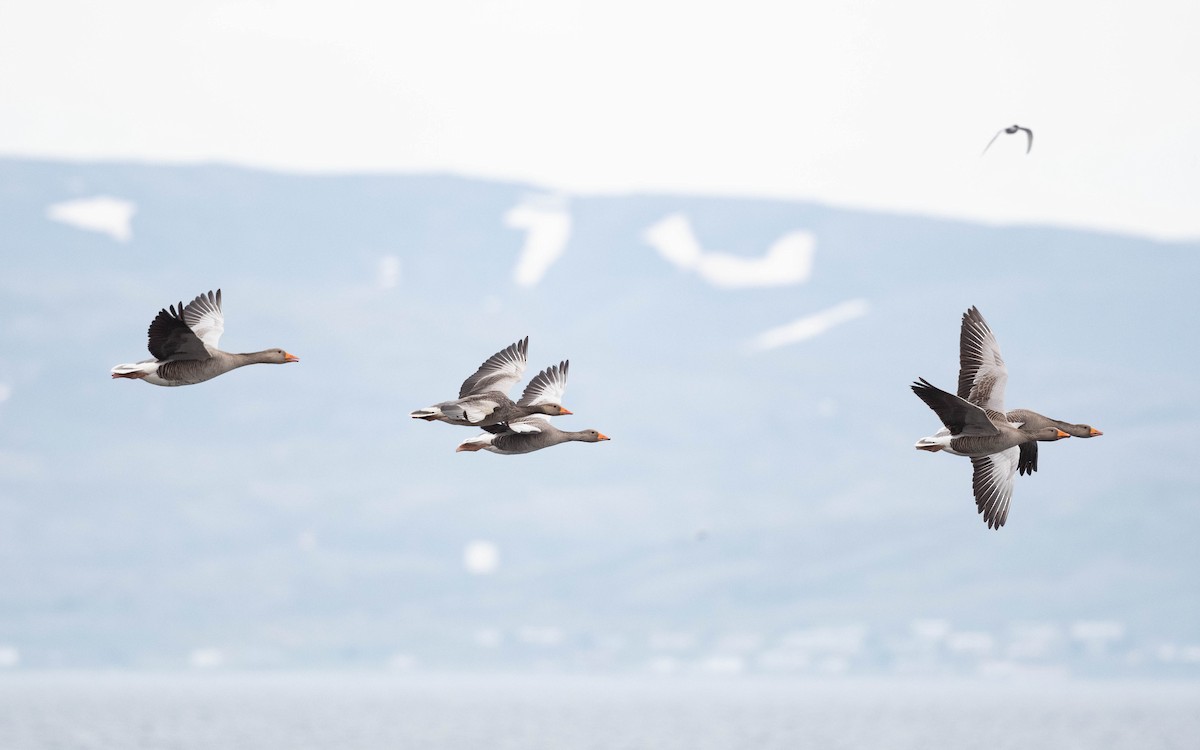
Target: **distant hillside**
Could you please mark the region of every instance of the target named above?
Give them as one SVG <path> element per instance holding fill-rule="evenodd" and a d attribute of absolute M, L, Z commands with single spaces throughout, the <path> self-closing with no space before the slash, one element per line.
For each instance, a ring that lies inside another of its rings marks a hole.
<path fill-rule="evenodd" d="M 661 195 L 547 196 L 535 187 L 431 175 L 287 175 L 220 166 L 49 163 L 0 159 L 0 636 L 27 666 L 175 664 L 187 654 L 224 654 L 217 663 L 287 665 L 376 663 L 397 652 L 424 664 L 469 668 L 483 657 L 460 646 L 478 640 L 523 664 L 671 631 L 711 640 L 729 632 L 757 634 L 749 659 L 792 630 L 830 626 L 908 633 L 914 620 L 999 635 L 1028 622 L 1069 631 L 1075 622 L 1118 622 L 1128 643 L 1197 643 L 1200 497 L 1192 437 L 1200 426 L 1194 345 L 1200 246 L 1039 227 L 995 227 L 847 210 L 806 203 Z M 913 451 L 912 444 L 939 424 L 907 386 L 917 375 L 953 390 L 960 313 L 974 303 L 994 327 L 1010 369 L 1007 404 L 1101 427 L 1104 437 L 1043 446 L 1040 472 L 1019 482 L 1008 527 L 991 533 L 974 513 L 967 460 Z M 614 438 L 516 458 L 453 451 L 473 431 L 409 420 L 408 411 L 446 398 L 491 353 L 529 334 L 531 370 L 571 359 L 565 428 L 595 427 Z M 159 308 L 220 286 L 224 294 L 228 351 L 281 346 L 301 357 L 301 365 L 249 368 L 196 387 L 170 389 L 108 379 L 110 366 L 146 358 L 145 329 Z M 463 547 L 473 539 L 496 545 L 500 565 L 488 576 L 463 569 Z M 996 644 L 979 658 L 1008 658 Z"/>

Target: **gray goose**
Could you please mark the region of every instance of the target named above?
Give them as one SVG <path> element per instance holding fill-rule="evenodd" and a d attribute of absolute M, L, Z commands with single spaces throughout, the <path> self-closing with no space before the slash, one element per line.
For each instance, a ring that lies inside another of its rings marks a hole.
<path fill-rule="evenodd" d="M 1027 155 L 1031 150 L 1033 139 L 1033 135 L 1031 129 L 1014 124 L 1012 126 L 999 130 L 988 143 L 982 153 L 981 151 L 981 156 L 986 152 L 998 137 L 1001 133 L 1008 134 L 1014 134 L 1022 130 L 1026 134 L 1027 140 Z"/>
<path fill-rule="evenodd" d="M 297 357 L 278 348 L 249 353 L 231 353 L 220 350 L 217 346 L 224 329 L 221 289 L 198 296 L 186 306 L 180 303 L 161 310 L 148 328 L 148 348 L 154 359 L 116 366 L 111 370 L 112 378 L 140 379 L 148 383 L 161 386 L 179 386 L 195 384 L 206 381 L 245 365 L 261 363 L 281 364 L 300 361 Z"/>
<path fill-rule="evenodd" d="M 1006 419 L 1003 413 L 983 408 L 969 401 L 935 387 L 922 378 L 910 387 L 938 416 L 946 428 L 932 436 L 920 439 L 914 447 L 932 452 L 941 451 L 970 458 L 973 466 L 973 492 L 977 506 L 989 528 L 998 529 L 1003 526 L 1007 518 L 1017 470 L 1019 446 L 1036 441 L 1053 441 L 1069 437 L 1067 433 L 1053 427 L 1030 430 L 1014 426 Z"/>
<path fill-rule="evenodd" d="M 503 455 L 512 455 L 529 453 L 566 442 L 599 442 L 611 439 L 594 429 L 588 429 L 580 431 L 563 431 L 551 425 L 549 419 L 542 414 L 537 413 L 513 420 L 504 425 L 484 426 L 486 432 L 464 441 L 456 448 L 456 452 L 472 452 L 484 450 Z M 559 403 L 565 390 L 568 362 L 564 361 L 558 365 L 547 368 L 532 379 L 518 403 L 530 406 Z"/>
<path fill-rule="evenodd" d="M 1026 429 L 1038 429 L 1042 427 L 1051 426 L 1061 430 L 1073 437 L 1088 438 L 1104 435 L 1101 431 L 1087 424 L 1076 424 L 1054 419 L 1026 409 L 1015 409 L 1007 412 L 1006 417 L 1012 423 Z M 1018 465 L 1018 472 L 1022 475 L 1030 475 L 1037 470 L 1038 462 L 1038 449 L 1036 443 L 1029 443 L 1020 446 L 1020 457 Z"/>
<path fill-rule="evenodd" d="M 960 366 L 957 396 L 979 404 L 971 394 L 977 390 L 982 397 L 998 385 L 1002 394 L 1007 376 L 994 334 L 977 308 L 972 306 L 963 316 L 960 332 Z M 1047 427 L 1055 427 L 1073 437 L 1089 438 L 1102 435 L 1102 432 L 1086 424 L 1074 424 L 1053 419 L 1027 409 L 1017 409 L 1004 413 L 1007 421 L 1026 430 L 1035 430 Z M 1023 476 L 1037 471 L 1038 447 L 1036 442 L 1021 444 L 1017 472 Z M 1003 404 L 993 404 L 997 411 L 1003 411 Z"/>
<path fill-rule="evenodd" d="M 952 454 L 970 456 L 974 468 L 973 489 L 977 507 L 990 528 L 1000 528 L 1006 520 L 1020 457 L 1020 446 L 1068 437 L 1068 433 L 1051 426 L 1030 431 L 1009 421 L 1002 403 L 1007 380 L 1007 371 L 994 335 L 977 308 L 973 307 L 964 313 L 960 334 L 960 369 L 957 395 L 946 393 L 922 380 L 913 385 L 913 391 L 937 412 L 946 428 L 934 435 L 917 441 L 915 448 L 934 451 L 944 450 Z"/>
<path fill-rule="evenodd" d="M 507 395 L 507 391 L 520 380 L 527 366 L 528 336 L 488 358 L 462 385 L 457 399 L 438 403 L 409 413 L 412 418 L 430 421 L 442 421 L 452 425 L 481 427 L 507 423 L 533 414 L 550 415 L 570 415 L 570 411 L 562 407 L 558 401 L 547 401 L 514 403 Z M 565 379 L 565 362 L 563 375 Z"/>

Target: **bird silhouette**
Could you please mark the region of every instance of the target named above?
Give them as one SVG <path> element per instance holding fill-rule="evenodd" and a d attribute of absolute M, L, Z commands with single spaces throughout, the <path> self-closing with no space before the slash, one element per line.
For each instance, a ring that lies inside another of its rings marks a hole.
<path fill-rule="evenodd" d="M 999 136 L 1001 133 L 1010 134 L 1014 134 L 1020 131 L 1024 131 L 1027 137 L 1027 147 L 1026 154 L 1030 152 L 1033 140 L 1033 134 L 1030 129 L 1015 124 L 1009 127 L 1004 128 L 997 132 L 989 142 L 981 154 L 981 156 L 985 153 Z"/>

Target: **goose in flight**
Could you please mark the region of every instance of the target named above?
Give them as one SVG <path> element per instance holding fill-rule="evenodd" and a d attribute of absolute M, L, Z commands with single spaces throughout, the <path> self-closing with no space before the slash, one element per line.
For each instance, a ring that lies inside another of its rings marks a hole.
<path fill-rule="evenodd" d="M 180 303 L 161 310 L 148 328 L 148 349 L 154 358 L 135 363 L 118 365 L 111 369 L 112 378 L 140 379 L 148 383 L 161 386 L 182 386 L 203 382 L 245 365 L 261 363 L 281 364 L 299 361 L 298 357 L 278 348 L 249 353 L 231 353 L 220 350 L 217 346 L 224 329 L 221 289 L 198 296 L 186 306 Z"/>
<path fill-rule="evenodd" d="M 1023 446 L 1040 441 L 1052 441 L 1070 437 L 1069 433 L 1052 425 L 1015 423 L 1007 416 L 1004 406 L 1004 390 L 1009 376 L 995 336 L 977 308 L 972 307 L 964 314 L 960 332 L 960 365 L 957 395 L 940 390 L 922 379 L 912 385 L 915 393 L 938 414 L 945 428 L 917 442 L 915 448 L 933 452 L 940 451 L 970 457 L 974 469 L 973 490 L 977 506 L 989 528 L 1000 528 L 1006 521 Z"/>
<path fill-rule="evenodd" d="M 932 452 L 941 451 L 970 458 L 973 466 L 973 491 L 978 509 L 989 528 L 999 529 L 1006 521 L 1016 476 L 1020 445 L 1035 441 L 1053 441 L 1069 437 L 1067 433 L 1050 426 L 1032 431 L 1013 426 L 1002 414 L 998 414 L 935 387 L 922 378 L 910 387 L 938 416 L 946 428 L 932 436 L 920 439 L 915 448 Z"/>
<path fill-rule="evenodd" d="M 485 426 L 485 433 L 464 441 L 456 448 L 456 452 L 471 452 L 484 450 L 503 455 L 512 455 L 529 453 L 566 442 L 599 442 L 611 439 L 594 429 L 588 429 L 580 431 L 564 431 L 552 426 L 545 413 L 535 413 L 513 420 L 506 424 Z M 565 389 L 568 366 L 568 361 L 541 371 L 529 384 L 519 402 L 530 407 L 545 404 L 556 404 L 561 401 Z"/>
<path fill-rule="evenodd" d="M 409 413 L 412 418 L 430 421 L 442 421 L 452 425 L 482 427 L 506 423 L 535 414 L 546 415 L 570 415 L 570 411 L 562 407 L 558 400 L 539 400 L 535 403 L 523 397 L 520 402 L 514 403 L 506 393 L 520 380 L 527 366 L 528 336 L 488 358 L 462 385 L 457 399 L 442 402 Z M 536 377 L 526 390 L 527 396 L 537 381 Z M 565 379 L 565 362 L 562 377 Z"/>
<path fill-rule="evenodd" d="M 975 402 L 972 396 L 974 390 L 990 388 L 984 383 L 1001 375 L 1007 378 L 994 334 L 978 309 L 974 306 L 964 313 L 960 330 L 960 368 L 957 396 Z M 1073 424 L 1050 418 L 1028 409 L 1016 409 L 1005 412 L 1005 418 L 1015 426 L 1028 430 L 1035 430 L 1047 427 L 1055 427 L 1073 437 L 1087 438 L 1103 435 L 1101 431 L 1087 424 Z M 1019 446 L 1018 474 L 1029 475 L 1037 470 L 1038 448 L 1037 442 L 1028 442 Z"/>
<path fill-rule="evenodd" d="M 1101 431 L 1089 425 L 1070 423 L 1048 417 L 1027 409 L 1015 409 L 1007 412 L 1006 416 L 1009 422 L 1026 429 L 1037 429 L 1048 426 L 1052 426 L 1065 432 L 1072 437 L 1089 438 L 1104 435 Z M 1036 442 L 1020 445 L 1020 456 L 1018 466 L 1018 470 L 1021 475 L 1030 475 L 1037 470 L 1038 449 Z"/>

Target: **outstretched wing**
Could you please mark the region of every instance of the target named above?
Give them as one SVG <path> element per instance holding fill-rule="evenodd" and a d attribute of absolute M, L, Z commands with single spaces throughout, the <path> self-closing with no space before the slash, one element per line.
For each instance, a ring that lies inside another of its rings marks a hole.
<path fill-rule="evenodd" d="M 953 436 L 986 436 L 998 434 L 999 430 L 991 421 L 981 408 L 963 399 L 936 387 L 921 378 L 910 387 L 936 414 Z"/>
<path fill-rule="evenodd" d="M 986 153 L 986 152 L 1002 132 L 1003 133 L 1005 129 L 1001 129 L 995 134 L 985 147 L 985 149 L 981 152 L 981 156 Z"/>
<path fill-rule="evenodd" d="M 483 393 L 489 391 L 498 391 L 506 393 L 521 379 L 527 363 L 528 336 L 488 358 L 475 372 L 463 382 L 459 392 L 460 399 L 469 395 Z"/>
<path fill-rule="evenodd" d="M 204 344 L 215 349 L 224 330 L 224 321 L 221 306 L 221 289 L 199 295 L 182 310 L 182 317 L 184 321 Z"/>
<path fill-rule="evenodd" d="M 988 416 L 999 421 L 1006 421 L 1003 403 L 1007 372 L 995 336 L 979 311 L 973 306 L 963 315 L 960 333 L 960 369 L 957 395 L 988 412 Z"/>
<path fill-rule="evenodd" d="M 972 457 L 973 472 L 973 491 L 978 511 L 983 517 L 989 528 L 998 529 L 1004 525 L 1008 515 L 1018 463 L 1018 448 L 1014 446 L 1001 452 L 982 457 Z"/>
<path fill-rule="evenodd" d="M 201 340 L 187 324 L 174 305 L 168 309 L 162 309 L 149 326 L 148 333 L 148 348 L 153 357 L 160 361 L 205 360 L 211 356 Z M 180 302 L 179 310 L 185 309 Z"/>
<path fill-rule="evenodd" d="M 558 365 L 551 366 L 538 373 L 527 385 L 518 403 L 522 405 L 531 406 L 549 403 L 561 405 L 566 385 L 569 364 L 569 360 L 564 360 Z"/>
<path fill-rule="evenodd" d="M 1033 138 L 1033 134 L 1031 129 L 1023 127 L 1019 127 L 1018 129 L 1024 131 L 1027 136 L 1027 154 L 1029 153 L 1032 147 Z"/>

